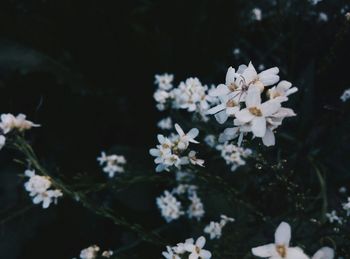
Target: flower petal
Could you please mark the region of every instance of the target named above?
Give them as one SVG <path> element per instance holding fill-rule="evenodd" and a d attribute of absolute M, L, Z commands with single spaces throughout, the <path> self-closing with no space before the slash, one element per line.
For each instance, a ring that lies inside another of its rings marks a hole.
<path fill-rule="evenodd" d="M 267 128 L 266 131 L 266 132 L 263 138 L 262 139 L 264 145 L 267 146 L 271 146 L 275 145 L 275 138 L 274 134 L 271 129 Z"/>
<path fill-rule="evenodd" d="M 224 104 L 220 104 L 218 105 L 214 107 L 213 107 L 206 112 L 206 113 L 210 115 L 215 114 L 225 109 L 226 107 L 226 105 Z"/>
<path fill-rule="evenodd" d="M 266 102 L 262 104 L 261 105 L 261 110 L 264 116 L 266 117 L 271 115 L 278 111 L 278 110 L 281 106 L 280 102 L 273 100 L 271 100 Z"/>
<path fill-rule="evenodd" d="M 264 137 L 264 136 L 266 132 L 266 119 L 263 117 L 255 117 L 252 121 L 252 127 L 251 127 L 253 134 L 257 137 Z"/>
<path fill-rule="evenodd" d="M 246 105 L 248 108 L 251 107 L 259 106 L 261 103 L 261 99 L 260 90 L 258 88 L 254 87 L 249 89 L 247 93 L 246 100 Z"/>
<path fill-rule="evenodd" d="M 225 110 L 222 111 L 214 115 L 215 117 L 218 122 L 218 123 L 222 124 L 225 123 L 228 118 L 228 115 Z"/>
<path fill-rule="evenodd" d="M 294 247 L 292 248 L 288 248 L 287 251 L 287 255 L 286 259 L 309 259 L 309 258 L 303 251 L 303 250 L 298 247 Z"/>
<path fill-rule="evenodd" d="M 333 259 L 334 257 L 334 250 L 332 248 L 326 247 L 322 247 L 324 248 L 319 249 L 312 258 L 313 259 Z"/>
<path fill-rule="evenodd" d="M 238 120 L 239 121 L 243 123 L 241 124 L 249 122 L 254 119 L 255 116 L 251 113 L 250 113 L 248 109 L 243 109 L 239 111 L 235 114 L 235 115 Z"/>
<path fill-rule="evenodd" d="M 253 255 L 261 257 L 270 257 L 274 255 L 275 251 L 275 245 L 273 244 L 269 244 L 261 246 L 253 248 L 252 247 L 252 251 Z"/>
<path fill-rule="evenodd" d="M 221 84 L 217 86 L 216 89 L 211 90 L 209 94 L 209 95 L 214 97 L 219 96 L 227 95 L 230 91 L 226 85 L 225 84 Z"/>
<path fill-rule="evenodd" d="M 200 257 L 204 259 L 208 259 L 212 257 L 212 255 L 210 251 L 206 250 L 204 250 L 202 249 L 200 253 Z"/>
<path fill-rule="evenodd" d="M 179 124 L 176 123 L 175 126 L 175 128 L 178 134 L 181 136 L 185 135 L 184 131 L 182 129 Z"/>
<path fill-rule="evenodd" d="M 275 243 L 278 245 L 284 245 L 288 247 L 289 247 L 289 243 L 291 238 L 291 228 L 289 224 L 285 222 L 282 222 L 278 227 L 276 230 L 275 235 Z"/>
<path fill-rule="evenodd" d="M 198 248 L 203 248 L 205 244 L 206 240 L 203 236 L 202 236 L 198 238 L 196 242 L 196 246 L 200 247 Z"/>
<path fill-rule="evenodd" d="M 226 85 L 229 85 L 235 81 L 236 74 L 235 73 L 235 69 L 231 67 L 229 67 L 229 68 L 226 75 Z"/>

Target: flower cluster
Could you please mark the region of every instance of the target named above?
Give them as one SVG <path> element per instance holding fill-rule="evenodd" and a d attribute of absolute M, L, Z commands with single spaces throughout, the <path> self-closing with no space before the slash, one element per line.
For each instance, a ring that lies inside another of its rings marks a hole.
<path fill-rule="evenodd" d="M 157 165 L 156 172 L 169 171 L 171 167 L 175 167 L 180 169 L 182 165 L 192 164 L 195 165 L 203 166 L 204 160 L 196 158 L 196 152 L 187 150 L 190 143 L 200 143 L 194 139 L 199 135 L 198 129 L 194 128 L 187 133 L 185 133 L 179 125 L 175 123 L 175 128 L 178 134 L 173 134 L 169 137 L 166 137 L 160 134 L 157 136 L 159 143 L 156 148 L 150 149 L 150 155 L 154 156 L 156 157 L 154 161 Z"/>
<path fill-rule="evenodd" d="M 5 145 L 6 139 L 4 135 L 8 134 L 9 133 L 14 130 L 16 130 L 20 132 L 31 129 L 33 127 L 40 127 L 40 125 L 32 122 L 28 120 L 26 120 L 26 115 L 22 114 L 17 114 L 19 115 L 15 116 L 13 114 L 7 113 L 9 114 L 1 114 L 0 119 L 1 119 L 0 126 L 1 131 L 0 140 L 0 149 Z"/>
<path fill-rule="evenodd" d="M 57 199 L 63 195 L 61 191 L 59 189 L 49 190 L 49 189 L 52 185 L 52 184 L 49 178 L 45 176 L 36 175 L 34 170 L 25 170 L 25 175 L 30 178 L 29 179 L 24 185 L 25 189 L 29 192 L 29 194 L 33 199 L 33 203 L 36 204 L 42 203 L 42 207 L 44 208 L 48 208 L 52 202 L 57 203 Z"/>
<path fill-rule="evenodd" d="M 216 222 L 212 221 L 204 228 L 204 232 L 210 235 L 210 239 L 218 239 L 220 238 L 222 234 L 222 230 L 225 225 L 229 222 L 234 222 L 234 219 L 226 216 L 225 215 L 221 215 L 221 219 L 220 222 Z"/>
<path fill-rule="evenodd" d="M 208 114 L 215 114 L 215 117 L 219 123 L 224 124 L 230 117 L 233 121 L 234 127 L 229 129 L 229 138 L 232 139 L 238 137 L 238 144 L 240 144 L 244 135 L 250 132 L 257 138 L 262 138 L 264 145 L 270 146 L 275 144 L 274 130 L 281 125 L 284 118 L 294 116 L 295 114 L 292 109 L 282 107 L 282 103 L 288 101 L 288 96 L 296 92 L 297 88 L 292 86 L 291 82 L 285 81 L 279 82 L 279 69 L 274 67 L 258 73 L 251 62 L 249 65 L 240 65 L 237 71 L 231 67 L 227 71 L 225 84 L 218 85 L 216 89 L 210 92 L 211 96 L 220 98 L 220 104 L 208 110 Z M 265 92 L 267 96 L 267 100 L 263 102 L 262 97 Z M 274 85 L 278 84 L 266 90 L 266 87 Z"/>
<path fill-rule="evenodd" d="M 96 259 L 99 255 L 100 247 L 96 245 L 92 245 L 92 246 L 86 248 L 82 250 L 81 249 L 80 255 L 80 259 Z M 109 258 L 113 255 L 113 251 L 109 250 L 105 250 L 107 251 L 102 252 L 101 257 L 105 258 Z"/>
<path fill-rule="evenodd" d="M 159 121 L 157 125 L 160 129 L 165 130 L 169 130 L 173 128 L 173 123 L 171 117 L 167 117 Z"/>
<path fill-rule="evenodd" d="M 231 166 L 231 170 L 232 172 L 236 170 L 239 166 L 242 166 L 246 164 L 245 158 L 249 157 L 252 153 L 251 149 L 247 148 L 240 147 L 233 144 L 228 144 L 230 143 L 226 142 L 225 143 L 221 145 L 217 145 L 217 150 L 221 151 L 221 155 L 224 160 L 225 160 L 226 164 Z"/>
<path fill-rule="evenodd" d="M 205 213 L 203 204 L 197 194 L 197 186 L 185 184 L 180 184 L 171 191 L 164 191 L 164 194 L 156 199 L 156 203 L 161 212 L 162 217 L 169 223 L 170 222 L 177 219 L 183 215 L 187 214 L 188 218 L 194 218 L 199 220 L 203 217 Z M 188 208 L 186 212 L 183 209 L 182 203 L 180 199 L 184 202 L 189 202 Z"/>
<path fill-rule="evenodd" d="M 283 221 L 276 230 L 275 235 L 275 241 L 274 243 L 261 246 L 253 248 L 252 251 L 253 255 L 264 258 L 277 259 L 309 259 L 310 257 L 306 255 L 302 249 L 298 247 L 290 247 L 291 232 L 291 228 L 289 224 Z M 323 247 L 315 253 L 312 259 L 334 259 L 334 250 L 328 247 Z"/>
<path fill-rule="evenodd" d="M 156 75 L 155 83 L 157 84 L 158 88 L 154 94 L 154 98 L 156 101 L 158 110 L 162 111 L 169 107 L 176 109 L 184 109 L 190 112 L 196 112 L 200 114 L 203 120 L 207 120 L 206 113 L 209 108 L 211 104 L 215 103 L 216 99 L 208 95 L 208 86 L 204 85 L 200 82 L 198 78 L 189 78 L 182 82 L 174 89 L 172 83 L 173 75 L 163 74 L 165 75 Z"/>
<path fill-rule="evenodd" d="M 103 171 L 108 174 L 108 175 L 110 178 L 114 177 L 115 173 L 124 173 L 124 165 L 126 164 L 126 160 L 124 156 L 120 155 L 115 155 L 115 154 L 107 156 L 105 152 L 102 152 L 100 157 L 97 158 L 97 159 L 102 167 L 103 165 Z"/>
<path fill-rule="evenodd" d="M 189 259 L 199 259 L 197 258 L 206 259 L 210 259 L 212 255 L 210 251 L 203 249 L 205 245 L 206 241 L 206 239 L 202 236 L 200 236 L 195 243 L 193 238 L 188 239 L 183 243 L 179 243 L 175 246 L 173 247 L 167 246 L 167 251 L 163 252 L 162 255 L 167 259 L 179 259 L 184 258 L 183 255 L 187 253 Z"/>

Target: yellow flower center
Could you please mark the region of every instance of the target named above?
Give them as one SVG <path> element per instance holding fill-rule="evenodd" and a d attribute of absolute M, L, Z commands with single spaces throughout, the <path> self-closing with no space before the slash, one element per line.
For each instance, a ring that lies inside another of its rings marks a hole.
<path fill-rule="evenodd" d="M 283 258 L 285 258 L 287 253 L 286 248 L 284 245 L 278 245 L 277 244 L 276 249 L 279 255 Z"/>
<path fill-rule="evenodd" d="M 228 102 L 227 100 L 226 106 L 229 107 L 233 107 L 237 106 L 237 103 L 233 100 L 229 100 Z"/>
<path fill-rule="evenodd" d="M 256 116 L 257 116 L 261 117 L 262 115 L 262 113 L 260 109 L 256 107 L 251 107 L 248 109 L 250 113 Z"/>

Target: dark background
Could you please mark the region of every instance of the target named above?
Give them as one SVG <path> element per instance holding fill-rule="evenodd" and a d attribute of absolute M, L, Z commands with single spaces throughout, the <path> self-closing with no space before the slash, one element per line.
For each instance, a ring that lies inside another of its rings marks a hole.
<path fill-rule="evenodd" d="M 115 145 L 130 146 L 135 150 L 147 151 L 155 143 L 156 123 L 162 116 L 156 110 L 152 95 L 154 91 L 153 74 L 167 72 L 174 73 L 176 83 L 190 76 L 197 76 L 206 84 L 223 82 L 227 67 L 249 62 L 280 67 L 282 77 L 293 82 L 300 88 L 292 106 L 299 115 L 286 129 L 295 139 L 295 146 L 291 149 L 300 153 L 317 152 L 337 169 L 335 190 L 343 179 L 348 179 L 348 171 L 338 163 L 349 158 L 348 136 L 340 133 L 349 131 L 348 122 L 343 128 L 339 124 L 348 118 L 338 98 L 344 89 L 350 87 L 349 70 L 349 36 L 344 17 L 340 12 L 341 7 L 346 6 L 346 1 L 325 1 L 315 7 L 304 1 L 275 1 L 183 0 L 103 1 L 95 0 L 73 1 L 69 0 L 11 1 L 1 0 L 0 5 L 0 112 L 25 113 L 34 121 L 42 124 L 42 128 L 33 130 L 31 137 L 40 156 L 49 167 L 55 165 L 66 177 L 73 178 L 76 173 L 100 174 L 96 159 L 101 150 L 108 150 Z M 107 220 L 102 220 L 68 200 L 61 200 L 57 207 L 44 211 L 38 207 L 26 209 L 31 203 L 22 188 L 23 180 L 17 176 L 23 170 L 11 161 L 11 153 L 2 152 L 0 162 L 0 211 L 1 215 L 0 258 L 71 258 L 78 255 L 81 249 L 95 243 L 113 248 L 121 244 L 126 237 Z M 150 198 L 140 202 L 136 197 L 126 196 L 137 205 L 134 213 L 150 211 L 156 222 L 160 218 L 152 203 L 154 198 L 150 193 Z M 250 10 L 257 6 L 262 9 L 264 19 L 260 22 L 252 22 Z M 317 20 L 319 11 L 326 11 L 330 20 L 326 24 Z M 241 54 L 237 56 L 233 54 L 233 48 L 241 48 Z"/>

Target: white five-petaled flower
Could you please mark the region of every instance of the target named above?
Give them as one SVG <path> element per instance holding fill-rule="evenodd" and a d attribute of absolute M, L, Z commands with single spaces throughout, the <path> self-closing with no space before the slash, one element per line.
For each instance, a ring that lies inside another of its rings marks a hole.
<path fill-rule="evenodd" d="M 199 259 L 197 258 L 204 259 L 208 259 L 212 256 L 210 251 L 203 249 L 204 245 L 205 245 L 206 239 L 202 236 L 196 240 L 195 244 L 185 244 L 185 250 L 190 253 L 189 257 L 187 258 L 192 259 Z"/>
<path fill-rule="evenodd" d="M 172 83 L 174 78 L 174 75 L 172 74 L 165 73 L 161 75 L 155 75 L 155 84 L 157 84 L 159 88 L 160 89 L 168 91 L 169 90 L 173 87 Z"/>
<path fill-rule="evenodd" d="M 298 91 L 298 88 L 296 87 L 292 87 L 292 83 L 284 80 L 278 83 L 278 85 L 271 88 L 267 92 L 270 99 L 274 99 L 276 98 L 280 99 L 281 102 L 287 101 L 288 100 L 288 96 Z"/>
<path fill-rule="evenodd" d="M 326 213 L 326 215 L 325 215 L 329 221 L 330 223 L 334 223 L 336 222 L 341 225 L 342 223 L 343 225 L 343 218 L 337 215 L 337 212 L 334 210 L 333 209 L 330 213 Z"/>
<path fill-rule="evenodd" d="M 289 247 L 290 243 L 291 235 L 291 228 L 288 223 L 282 222 L 276 230 L 275 235 L 275 241 L 274 243 L 256 247 L 252 249 L 252 253 L 256 256 L 264 258 L 277 259 L 308 259 L 308 256 L 304 254 L 303 250 L 298 247 Z"/>

